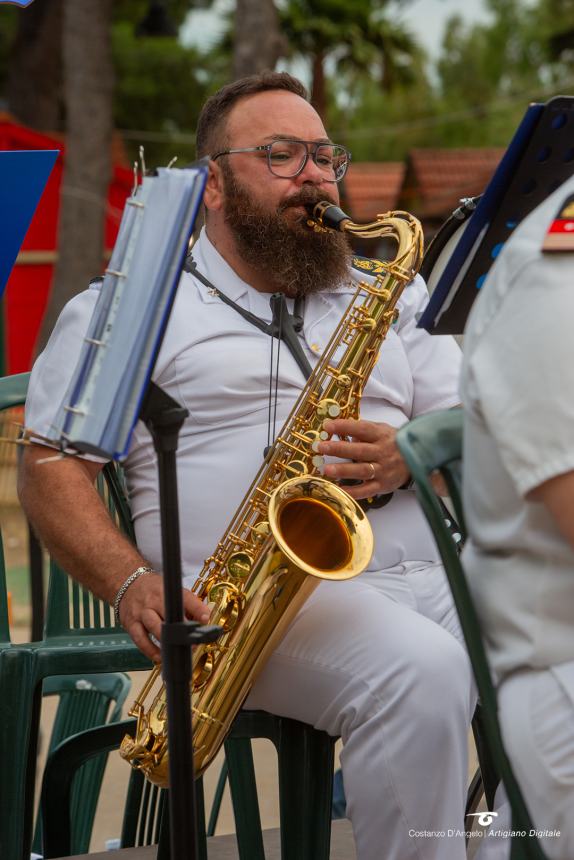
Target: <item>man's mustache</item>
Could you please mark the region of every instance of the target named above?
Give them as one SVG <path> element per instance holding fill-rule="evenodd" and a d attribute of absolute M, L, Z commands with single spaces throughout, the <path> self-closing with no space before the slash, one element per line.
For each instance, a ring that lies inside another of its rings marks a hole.
<path fill-rule="evenodd" d="M 278 208 L 278 212 L 281 213 L 287 209 L 302 206 L 313 206 L 323 201 L 327 201 L 335 205 L 337 205 L 334 199 L 328 193 L 312 188 L 304 188 L 300 191 L 281 203 Z"/>

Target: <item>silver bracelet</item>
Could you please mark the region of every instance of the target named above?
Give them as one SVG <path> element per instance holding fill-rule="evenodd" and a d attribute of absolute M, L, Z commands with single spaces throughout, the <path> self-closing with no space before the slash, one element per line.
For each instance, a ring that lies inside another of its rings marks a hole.
<path fill-rule="evenodd" d="M 119 589 L 113 602 L 113 606 L 115 621 L 118 626 L 121 626 L 119 614 L 119 610 L 121 602 L 127 590 L 132 583 L 141 576 L 146 574 L 155 572 L 152 567 L 142 566 L 136 569 L 124 582 Z"/>

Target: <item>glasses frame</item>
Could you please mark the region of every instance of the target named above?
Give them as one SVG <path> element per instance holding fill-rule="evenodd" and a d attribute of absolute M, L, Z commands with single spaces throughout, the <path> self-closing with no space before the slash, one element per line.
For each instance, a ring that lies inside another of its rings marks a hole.
<path fill-rule="evenodd" d="M 291 179 L 300 175 L 306 167 L 310 156 L 317 167 L 322 170 L 316 161 L 318 149 L 324 146 L 336 146 L 346 153 L 347 159 L 343 173 L 339 178 L 331 179 L 325 177 L 324 181 L 328 182 L 337 183 L 341 181 L 345 177 L 351 158 L 351 152 L 340 144 L 333 144 L 327 141 L 307 141 L 298 139 L 282 138 L 278 138 L 267 144 L 258 146 L 230 149 L 219 152 L 209 157 L 214 161 L 221 156 L 240 153 L 257 152 L 261 152 L 265 151 L 267 154 L 267 165 L 270 173 L 278 178 L 287 179 Z M 300 143 L 306 145 L 305 156 L 300 166 L 297 171 L 289 176 L 285 176 L 275 173 L 271 164 L 271 149 L 275 143 Z"/>

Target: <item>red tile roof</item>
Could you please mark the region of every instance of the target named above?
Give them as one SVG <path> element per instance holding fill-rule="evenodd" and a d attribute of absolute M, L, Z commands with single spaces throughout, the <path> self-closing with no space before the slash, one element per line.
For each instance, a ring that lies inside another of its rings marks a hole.
<path fill-rule="evenodd" d="M 422 218 L 443 218 L 448 216 L 457 205 L 460 198 L 480 194 L 485 188 L 505 151 L 505 148 L 454 148 L 452 149 L 414 149 L 409 153 L 404 184 L 400 197 L 402 206 Z"/>
<path fill-rule="evenodd" d="M 354 220 L 361 222 L 372 220 L 378 215 L 396 207 L 397 202 L 405 173 L 405 164 L 401 162 L 387 162 L 375 163 L 363 162 L 361 163 L 352 163 L 344 180 L 344 204 Z"/>

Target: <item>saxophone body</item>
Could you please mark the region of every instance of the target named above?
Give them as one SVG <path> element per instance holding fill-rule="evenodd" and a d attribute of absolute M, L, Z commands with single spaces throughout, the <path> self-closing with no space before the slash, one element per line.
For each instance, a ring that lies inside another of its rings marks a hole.
<path fill-rule="evenodd" d="M 398 244 L 397 254 L 373 283 L 361 282 L 348 308 L 228 528 L 205 564 L 192 590 L 213 607 L 210 622 L 224 628 L 218 641 L 194 647 L 191 689 L 195 772 L 200 776 L 217 754 L 237 713 L 267 658 L 273 652 L 306 599 L 323 579 L 342 580 L 356 576 L 367 566 L 373 551 L 373 535 L 364 510 L 342 488 L 322 477 L 323 458 L 316 451 L 317 442 L 330 438 L 322 424 L 329 418 L 358 418 L 361 394 L 378 357 L 383 340 L 396 317 L 396 304 L 406 284 L 414 277 L 422 259 L 422 232 L 419 222 L 408 213 L 392 212 L 367 225 L 354 224 L 339 208 L 325 202 L 314 206 L 308 225 L 314 230 L 337 229 L 363 237 L 392 236 Z M 158 786 L 168 785 L 167 703 L 159 667 L 153 670 L 129 713 L 137 718 L 136 737 L 125 736 L 119 754 Z"/>

